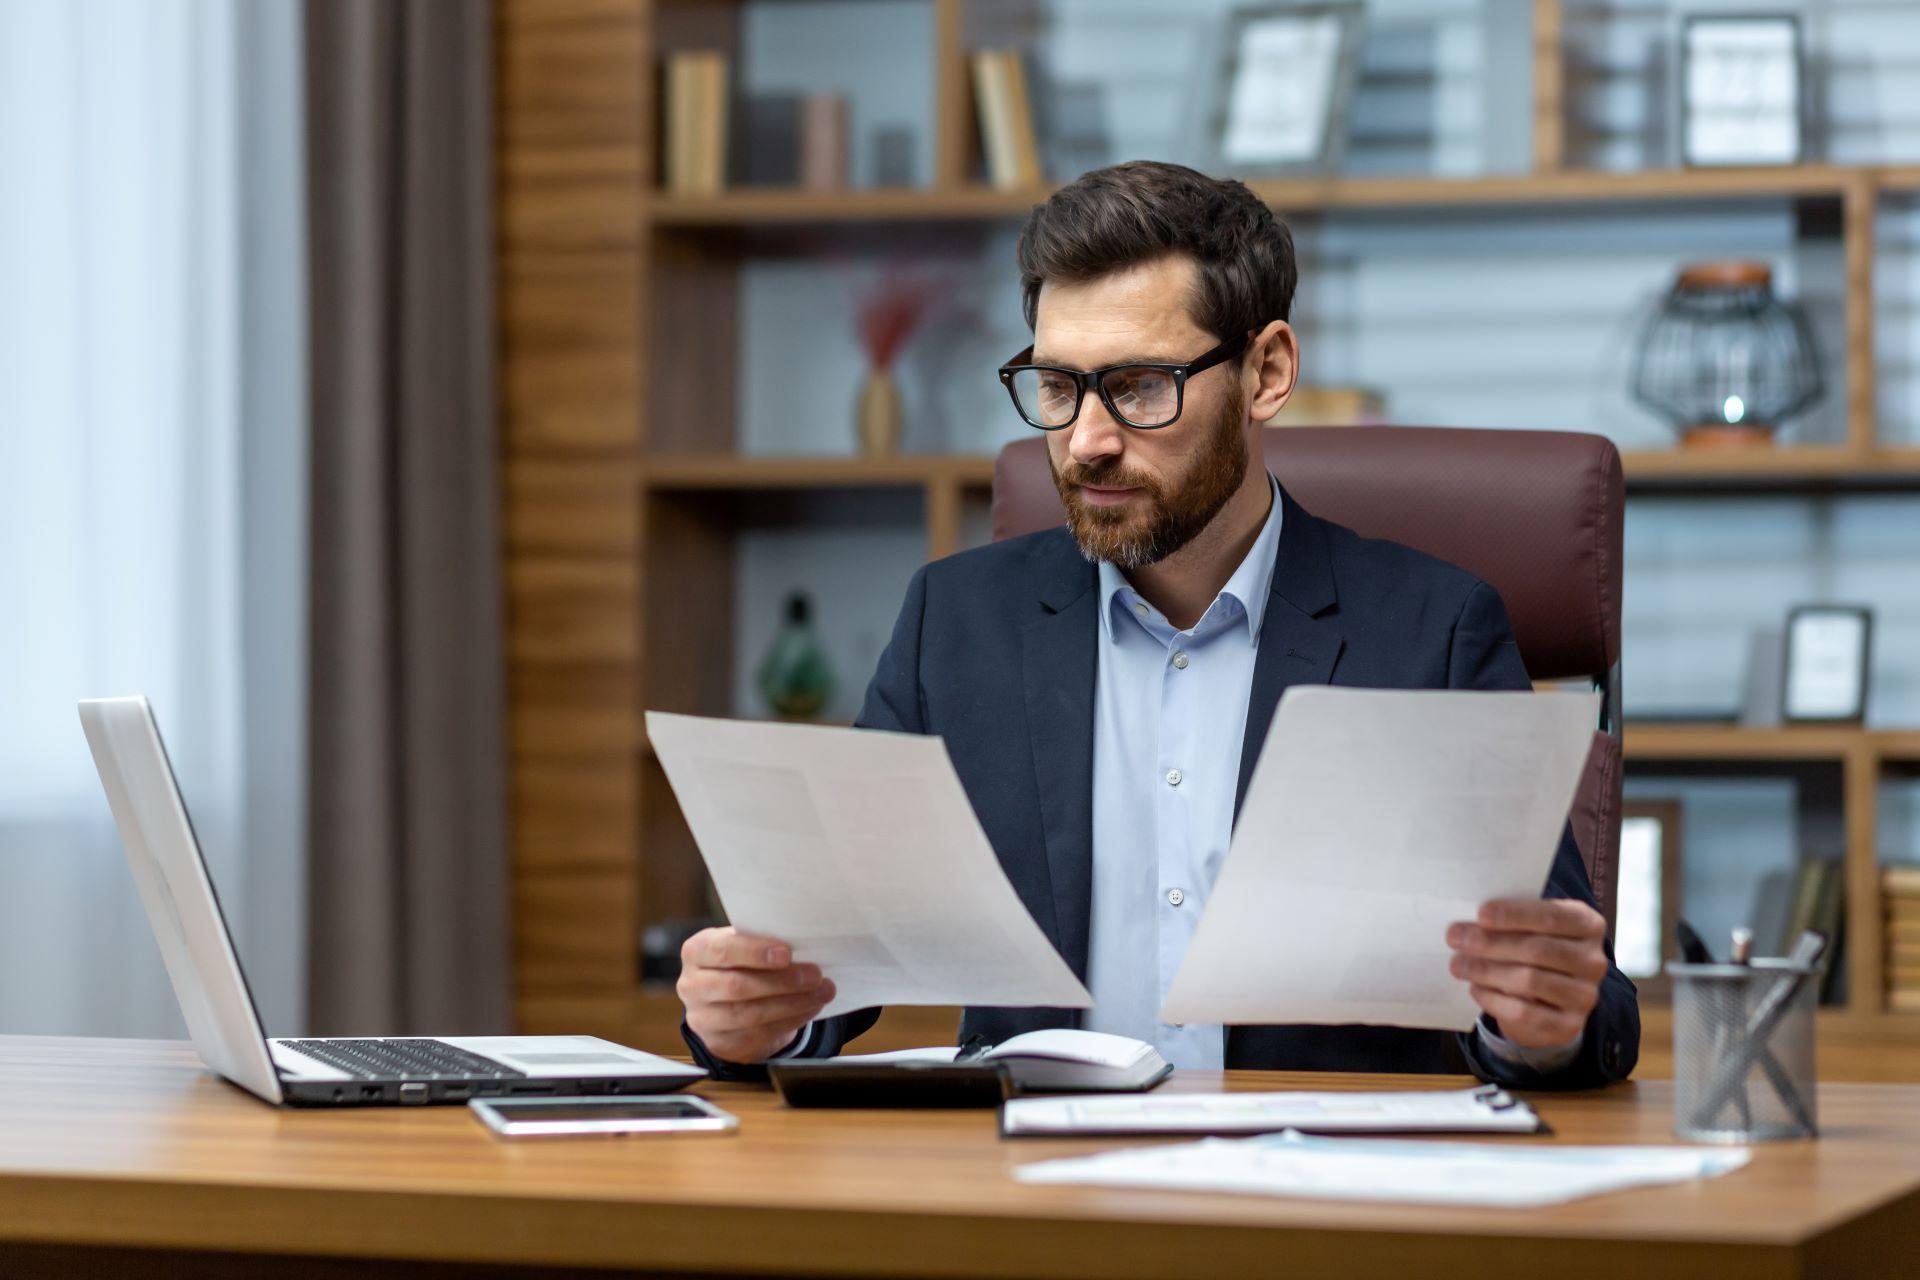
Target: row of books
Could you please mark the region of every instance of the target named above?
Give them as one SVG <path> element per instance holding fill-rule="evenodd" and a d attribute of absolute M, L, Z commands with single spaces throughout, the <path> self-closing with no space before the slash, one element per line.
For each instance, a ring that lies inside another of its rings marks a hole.
<path fill-rule="evenodd" d="M 677 52 L 666 58 L 662 89 L 663 183 L 670 192 L 687 195 L 715 195 L 736 179 L 752 185 L 789 185 L 818 189 L 847 185 L 849 114 L 847 99 L 833 95 L 768 95 L 744 100 L 730 123 L 729 67 L 726 55 L 714 49 Z M 970 67 L 983 157 L 989 183 L 1003 189 L 1030 190 L 1042 184 L 1044 176 L 1032 85 L 1024 58 L 1017 49 L 996 49 L 973 52 Z M 907 165 L 896 155 L 891 162 L 876 166 L 882 181 L 898 182 Z M 882 138 L 877 141 L 897 152 L 906 139 Z"/>
<path fill-rule="evenodd" d="M 1885 907 L 1886 983 L 1888 1008 L 1904 1012 L 1920 1012 L 1920 865 L 1889 865 L 1882 868 L 1882 888 Z"/>

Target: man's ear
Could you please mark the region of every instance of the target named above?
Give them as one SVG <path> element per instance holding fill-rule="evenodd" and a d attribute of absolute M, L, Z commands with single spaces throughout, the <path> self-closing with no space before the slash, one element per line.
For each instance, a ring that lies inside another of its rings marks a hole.
<path fill-rule="evenodd" d="M 1250 341 L 1248 352 L 1248 368 L 1254 377 L 1254 387 L 1248 403 L 1249 416 L 1254 423 L 1265 423 L 1279 412 L 1290 396 L 1297 382 L 1299 355 L 1297 336 L 1287 322 L 1276 320 L 1271 322 Z"/>

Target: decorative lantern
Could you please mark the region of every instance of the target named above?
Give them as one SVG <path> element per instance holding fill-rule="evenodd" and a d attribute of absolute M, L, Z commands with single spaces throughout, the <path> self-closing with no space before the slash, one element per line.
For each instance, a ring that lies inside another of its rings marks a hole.
<path fill-rule="evenodd" d="M 1773 295 L 1771 267 L 1758 261 L 1717 261 L 1683 267 L 1661 307 L 1641 336 L 1632 374 L 1631 389 L 1636 400 L 1671 423 L 1687 445 L 1767 443 L 1782 421 L 1808 408 L 1824 390 L 1810 329 L 1800 308 Z"/>

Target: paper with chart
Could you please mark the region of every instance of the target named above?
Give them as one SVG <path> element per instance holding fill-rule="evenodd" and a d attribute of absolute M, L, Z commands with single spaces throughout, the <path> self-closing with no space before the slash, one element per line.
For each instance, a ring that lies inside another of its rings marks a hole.
<path fill-rule="evenodd" d="M 1719 1176 L 1749 1163 L 1746 1149 L 1642 1146 L 1526 1146 L 1309 1137 L 1290 1132 L 1279 1135 L 1118 1150 L 1092 1156 L 1029 1163 L 1014 1170 L 1019 1181 L 1263 1194 L 1316 1198 L 1521 1208 L 1555 1204 L 1605 1192 Z"/>
<path fill-rule="evenodd" d="M 1366 1024 L 1467 1031 L 1479 1015 L 1465 982 L 1451 977 L 1445 933 L 1450 922 L 1473 919 L 1482 901 L 1539 896 L 1545 884 L 1591 743 L 1598 712 L 1598 694 L 1375 690 L 1296 685 L 1282 697 L 1248 788 L 1228 856 L 1161 1012 L 1164 1023 Z"/>
<path fill-rule="evenodd" d="M 817 964 L 837 989 L 823 1016 L 884 1004 L 1091 1007 L 1092 998 L 1039 928 L 1007 879 L 972 809 L 940 738 L 834 727 L 723 720 L 647 712 L 648 735 L 682 808 L 733 926 L 788 941 L 796 960 Z"/>

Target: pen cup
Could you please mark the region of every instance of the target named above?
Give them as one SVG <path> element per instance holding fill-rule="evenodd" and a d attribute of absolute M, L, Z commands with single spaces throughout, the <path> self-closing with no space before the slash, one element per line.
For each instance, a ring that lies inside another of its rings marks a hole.
<path fill-rule="evenodd" d="M 1676 1135 L 1687 1140 L 1727 1143 L 1814 1137 L 1817 1132 L 1815 1088 L 1815 1015 L 1820 985 L 1820 966 L 1757 958 L 1750 965 L 1670 963 L 1666 968 L 1672 979 Z"/>

